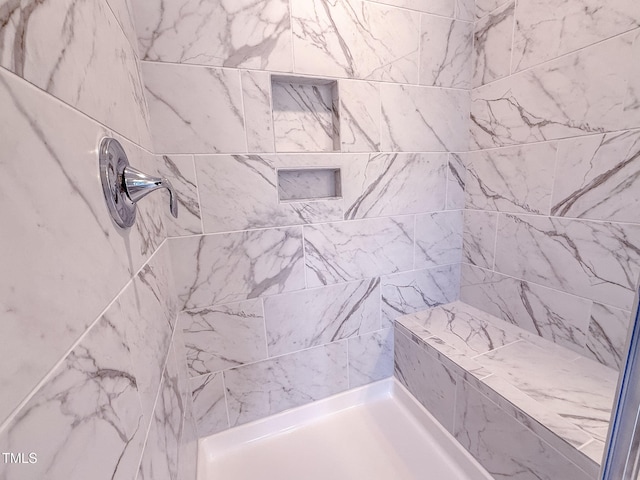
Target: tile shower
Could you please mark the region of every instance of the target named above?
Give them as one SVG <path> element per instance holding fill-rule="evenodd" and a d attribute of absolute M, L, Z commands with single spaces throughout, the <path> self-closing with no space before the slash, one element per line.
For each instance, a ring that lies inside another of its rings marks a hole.
<path fill-rule="evenodd" d="M 640 262 L 640 117 L 640 4 L 631 0 L 600 2 L 581 0 L 278 0 L 197 2 L 193 0 L 65 0 L 58 2 L 3 0 L 0 6 L 0 98 L 2 235 L 0 299 L 3 323 L 0 353 L 0 451 L 38 452 L 39 462 L 30 468 L 0 465 L 0 479 L 46 478 L 195 479 L 196 437 L 202 437 L 393 375 L 395 318 L 459 300 L 613 369 L 620 366 Z M 97 175 L 96 147 L 104 135 L 119 138 L 135 166 L 171 178 L 181 197 L 180 219 L 168 216 L 164 196 L 155 193 L 140 206 L 137 222 L 129 233 L 118 232 L 108 217 Z M 448 393 L 488 406 L 485 415 L 497 425 L 507 409 L 490 402 L 472 382 L 463 381 Z M 406 343 L 396 354 L 410 356 L 415 346 Z"/>

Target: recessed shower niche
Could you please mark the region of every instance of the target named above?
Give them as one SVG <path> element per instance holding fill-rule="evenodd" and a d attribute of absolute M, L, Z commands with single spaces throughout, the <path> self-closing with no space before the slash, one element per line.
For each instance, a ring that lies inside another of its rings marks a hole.
<path fill-rule="evenodd" d="M 312 200 L 325 200 L 341 198 L 341 177 L 339 168 L 303 168 L 299 169 L 281 169 L 277 171 L 278 181 L 278 194 L 280 202 L 296 202 Z"/>
<path fill-rule="evenodd" d="M 314 78 L 272 75 L 271 79 L 272 85 L 273 115 L 276 151 L 281 152 L 331 152 L 340 151 L 338 95 L 338 83 L 334 80 Z"/>

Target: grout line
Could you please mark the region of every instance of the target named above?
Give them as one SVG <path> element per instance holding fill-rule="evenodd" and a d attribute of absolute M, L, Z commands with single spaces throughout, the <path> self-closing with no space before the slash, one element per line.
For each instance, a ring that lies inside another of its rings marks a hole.
<path fill-rule="evenodd" d="M 306 291 L 309 287 L 308 288 L 307 270 L 307 256 L 306 251 L 305 230 L 304 225 L 303 225 L 299 228 L 301 228 L 301 235 L 303 255 L 302 259 L 303 261 L 304 284 L 304 288 Z"/>
<path fill-rule="evenodd" d="M 495 271 L 496 260 L 497 254 L 497 246 L 498 236 L 499 224 L 501 213 L 502 212 L 497 212 L 496 219 L 496 223 L 494 236 L 493 255 L 493 259 L 491 271 Z"/>
<path fill-rule="evenodd" d="M 243 82 L 243 77 L 245 77 L 241 69 L 237 69 L 240 87 L 240 93 L 242 108 L 244 137 L 245 141 L 245 153 L 249 153 L 249 145 L 248 138 L 249 134 L 247 126 L 247 118 L 245 104 L 245 86 Z"/>
<path fill-rule="evenodd" d="M 222 375 L 222 379 L 223 389 L 225 404 L 225 408 L 227 419 L 227 428 L 231 428 L 229 405 L 227 392 L 225 374 L 224 376 L 224 371 L 222 371 L 218 372 Z"/>
<path fill-rule="evenodd" d="M 517 21 L 517 6 L 518 0 L 513 0 L 514 2 L 513 20 L 511 41 L 510 50 L 510 64 L 509 75 L 506 77 L 510 77 L 514 73 L 513 70 L 514 52 L 515 48 L 515 41 Z"/>
<path fill-rule="evenodd" d="M 551 217 L 554 202 L 555 194 L 557 183 L 557 176 L 559 161 L 559 156 L 560 146 L 558 142 L 555 147 L 555 154 L 554 171 L 552 181 L 550 198 L 549 201 L 548 216 Z"/>
<path fill-rule="evenodd" d="M 470 358 L 474 360 L 482 356 L 484 356 L 490 353 L 493 353 L 505 348 L 513 345 L 520 342 L 527 343 L 522 340 L 523 339 L 519 339 L 514 341 L 500 346 L 492 350 L 470 357 Z"/>
<path fill-rule="evenodd" d="M 418 50 L 417 65 L 418 77 L 417 82 L 419 86 L 421 84 L 422 68 L 421 69 L 422 63 L 422 34 L 423 34 L 422 30 L 423 22 L 423 12 L 418 17 Z M 454 12 L 454 18 L 455 16 L 455 10 Z"/>
<path fill-rule="evenodd" d="M 350 372 L 350 368 L 351 362 L 349 350 L 349 337 L 348 337 L 344 339 L 346 347 L 347 361 L 346 369 L 347 379 L 347 387 L 348 389 L 352 388 L 351 383 Z"/>
<path fill-rule="evenodd" d="M 196 160 L 195 155 L 191 155 L 195 181 L 196 187 L 196 193 L 198 201 L 198 209 L 200 217 L 200 221 L 201 231 L 203 235 L 205 231 L 204 227 L 203 212 L 200 190 L 198 176 L 196 165 Z M 195 235 L 201 235 L 200 233 Z M 173 238 L 178 238 L 177 236 Z"/>
<path fill-rule="evenodd" d="M 265 342 L 265 347 L 266 359 L 270 358 L 267 329 L 266 324 L 266 316 L 265 301 L 265 297 L 261 297 L 262 308 L 263 318 L 263 327 Z"/>

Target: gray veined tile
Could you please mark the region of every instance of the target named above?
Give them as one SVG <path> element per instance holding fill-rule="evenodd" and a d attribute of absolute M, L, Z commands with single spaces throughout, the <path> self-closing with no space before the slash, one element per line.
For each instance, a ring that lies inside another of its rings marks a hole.
<path fill-rule="evenodd" d="M 475 15 L 476 19 L 480 19 L 484 17 L 491 12 L 495 10 L 499 7 L 510 1 L 511 0 L 476 0 L 475 11 Z"/>
<path fill-rule="evenodd" d="M 437 267 L 421 270 L 416 270 L 382 277 L 382 328 L 391 327 L 395 319 L 401 316 L 455 301 L 459 295 L 460 265 L 456 264 Z"/>
<path fill-rule="evenodd" d="M 238 0 L 231 3 L 219 2 L 202 2 L 195 0 L 181 0 L 169 2 L 162 0 L 152 0 L 144 2 L 133 2 L 141 56 L 145 60 L 230 67 L 238 67 L 277 71 L 292 71 L 290 14 L 288 1 L 283 0 Z"/>
<path fill-rule="evenodd" d="M 151 126 L 155 149 L 167 153 L 201 153 L 227 153 L 246 152 L 247 148 L 244 126 L 244 115 L 242 107 L 242 91 L 239 71 L 227 69 L 193 66 L 142 62 L 142 72 L 145 82 L 146 96 L 152 121 Z"/>
<path fill-rule="evenodd" d="M 457 19 L 470 22 L 473 22 L 475 18 L 475 14 L 476 2 L 473 0 L 456 0 L 456 10 L 455 15 Z"/>
<path fill-rule="evenodd" d="M 107 0 L 107 2 L 113 12 L 125 35 L 129 41 L 135 53 L 137 53 L 138 42 L 137 35 L 134 24 L 133 13 L 129 0 Z"/>
<path fill-rule="evenodd" d="M 264 302 L 267 337 L 269 356 L 276 356 L 368 333 L 380 329 L 380 282 L 379 277 L 359 282 L 324 287 L 268 297 Z"/>
<path fill-rule="evenodd" d="M 414 260 L 416 269 L 427 268 L 436 266 L 460 263 L 462 259 L 463 227 L 463 210 L 458 210 L 416 215 L 415 246 L 415 255 Z"/>
<path fill-rule="evenodd" d="M 378 83 L 346 80 L 339 80 L 340 99 L 340 139 L 342 152 L 365 152 L 378 151 L 380 147 L 380 88 Z"/>
<path fill-rule="evenodd" d="M 384 379 L 393 375 L 394 365 L 393 334 L 393 328 L 380 330 L 349 339 L 348 344 L 349 366 L 349 387 L 353 388 Z"/>
<path fill-rule="evenodd" d="M 419 13 L 359 0 L 292 0 L 291 4 L 295 68 L 299 73 L 374 80 L 416 83 L 418 76 L 417 62 L 419 35 Z"/>
<path fill-rule="evenodd" d="M 496 232 L 498 220 L 498 214 L 493 212 L 487 212 L 475 210 L 464 210 L 463 257 L 464 261 L 470 264 L 486 268 L 493 268 L 495 252 Z"/>
<path fill-rule="evenodd" d="M 458 154 L 450 153 L 449 158 L 447 176 L 447 196 L 445 209 L 452 210 L 463 209 L 465 206 L 465 193 L 466 171 L 463 161 L 463 157 Z"/>
<path fill-rule="evenodd" d="M 549 214 L 554 178 L 557 145 L 552 142 L 539 144 L 473 152 L 464 155 L 466 170 L 465 184 L 466 188 L 466 208 L 521 213 Z"/>
<path fill-rule="evenodd" d="M 186 357 L 190 376 L 195 377 L 267 358 L 267 350 L 262 300 L 255 299 L 237 303 L 184 311 L 180 313 L 180 324 L 183 331 L 186 347 Z"/>
<path fill-rule="evenodd" d="M 450 0 L 371 0 L 373 2 L 415 10 L 425 13 L 429 13 L 444 16 L 451 17 L 455 14 L 454 5 Z"/>
<path fill-rule="evenodd" d="M 171 239 L 170 244 L 178 298 L 183 308 L 195 308 L 228 303 L 261 296 L 297 290 L 304 288 L 302 232 L 300 227 L 274 229 Z"/>
<path fill-rule="evenodd" d="M 360 156 L 350 161 L 345 161 L 342 171 L 343 195 L 345 203 L 345 219 L 353 219 L 407 214 L 443 210 L 446 193 L 447 155 L 436 153 L 390 153 L 373 154 L 367 158 Z"/>
<path fill-rule="evenodd" d="M 586 341 L 592 301 L 586 299 L 548 288 L 468 265 L 463 265 L 460 297 L 462 301 L 548 340 L 581 353 Z"/>
<path fill-rule="evenodd" d="M 625 116 L 624 107 L 628 81 L 629 66 L 633 61 L 633 45 L 637 34 L 629 33 L 546 63 L 534 68 L 474 89 L 471 110 L 471 128 L 472 148 L 487 148 L 556 139 L 628 128 L 629 119 Z"/>
<path fill-rule="evenodd" d="M 473 24 L 445 18 L 427 15 L 421 15 L 420 73 L 420 84 L 433 86 L 470 89 L 472 76 L 473 34 Z"/>
<path fill-rule="evenodd" d="M 315 225 L 304 226 L 304 238 L 306 257 L 306 269 L 307 285 L 311 287 L 364 279 L 411 269 L 413 264 L 414 220 L 412 216 L 402 216 Z"/>
<path fill-rule="evenodd" d="M 177 194 L 179 205 L 179 216 L 177 219 L 170 215 L 166 215 L 167 227 L 167 234 L 170 236 L 177 236 L 203 233 L 197 182 L 193 156 L 170 155 L 172 156 L 163 155 L 162 157 L 157 157 L 157 160 L 162 162 L 159 168 L 161 176 L 169 178 Z"/>
<path fill-rule="evenodd" d="M 231 426 L 235 426 L 336 394 L 348 388 L 348 365 L 346 340 L 322 346 L 244 366 L 231 369 L 224 372 L 224 378 Z"/>
<path fill-rule="evenodd" d="M 227 414 L 223 376 L 223 372 L 214 374 L 210 374 L 190 379 L 191 392 L 193 399 L 194 414 L 198 436 L 202 438 L 209 436 L 229 428 L 229 422 Z"/>
<path fill-rule="evenodd" d="M 247 142 L 247 147 L 249 152 L 275 152 L 273 128 L 271 85 L 271 76 L 268 72 L 252 71 L 241 71 L 241 78 L 245 123 Z"/>
<path fill-rule="evenodd" d="M 637 278 L 640 273 L 640 251 L 629 246 L 640 244 L 640 226 L 636 225 L 607 223 L 505 214 L 501 216 L 498 228 L 495 269 L 501 273 L 540 284 L 625 309 L 630 309 L 634 298 Z"/>
<path fill-rule="evenodd" d="M 594 303 L 591 313 L 589 327 L 586 344 L 584 350 L 586 355 L 609 367 L 620 370 L 624 364 L 627 353 L 626 345 L 630 327 L 632 323 L 632 314 L 628 311 L 622 310 L 597 303 Z"/>
<path fill-rule="evenodd" d="M 553 195 L 552 215 L 559 216 L 636 223 L 640 223 L 640 199 L 636 193 L 640 185 L 640 131 L 626 132 L 592 136 L 559 142 L 557 174 Z"/>
<path fill-rule="evenodd" d="M 446 151 L 453 152 L 466 151 L 468 147 L 468 131 L 466 127 L 468 123 L 470 106 L 470 92 L 458 90 L 437 89 L 426 87 L 403 85 L 381 84 L 382 117 L 381 122 L 381 150 L 386 151 Z"/>
<path fill-rule="evenodd" d="M 476 22 L 474 34 L 474 65 L 473 88 L 509 75 L 511 63 L 511 53 L 514 19 L 515 1 L 510 1 Z"/>
<path fill-rule="evenodd" d="M 514 70 L 517 71 L 620 34 L 634 29 L 640 26 L 640 5 L 632 0 L 613 0 L 603 4 L 593 0 L 583 0 L 567 2 L 560 0 L 532 0 L 518 4 L 517 23 L 514 39 Z"/>

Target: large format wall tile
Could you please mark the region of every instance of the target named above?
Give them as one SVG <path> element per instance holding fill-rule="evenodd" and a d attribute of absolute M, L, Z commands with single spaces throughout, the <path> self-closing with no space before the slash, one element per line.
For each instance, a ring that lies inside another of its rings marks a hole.
<path fill-rule="evenodd" d="M 345 341 L 314 348 L 245 366 L 235 368 L 224 372 L 230 421 L 231 426 L 235 426 L 338 393 L 348 388 L 347 346 Z"/>
<path fill-rule="evenodd" d="M 378 151 L 380 147 L 380 87 L 377 83 L 346 80 L 339 80 L 340 122 L 340 139 L 343 152 L 363 152 Z"/>
<path fill-rule="evenodd" d="M 465 206 L 465 193 L 466 171 L 461 155 L 450 153 L 449 157 L 447 177 L 447 196 L 445 210 L 452 210 L 463 209 Z"/>
<path fill-rule="evenodd" d="M 425 85 L 468 89 L 471 88 L 473 43 L 473 24 L 429 15 L 422 15 L 421 24 L 420 65 L 420 84 Z"/>
<path fill-rule="evenodd" d="M 631 309 L 640 268 L 640 250 L 629 246 L 640 244 L 640 226 L 529 216 L 519 216 L 506 214 L 500 217 L 496 254 L 496 270 L 515 277 L 531 281 L 625 309 Z"/>
<path fill-rule="evenodd" d="M 185 308 L 195 308 L 232 302 L 264 295 L 296 290 L 304 288 L 302 232 L 300 228 L 274 229 L 171 239 L 170 244 L 176 282 L 176 289 L 181 306 Z"/>
<path fill-rule="evenodd" d="M 393 332 L 393 328 L 388 328 L 349 339 L 348 344 L 349 368 L 349 387 L 354 388 L 387 378 L 393 375 L 394 365 Z"/>
<path fill-rule="evenodd" d="M 460 270 L 460 265 L 449 265 L 427 269 L 411 271 L 383 277 L 382 282 L 382 328 L 392 327 L 395 319 L 400 316 L 412 313 L 457 300 L 459 292 Z"/>
<path fill-rule="evenodd" d="M 174 65 L 144 62 L 142 66 L 151 121 L 152 133 L 156 150 L 165 153 L 189 153 L 246 152 L 247 148 L 245 136 L 240 72 L 235 70 L 181 65 Z"/>
<path fill-rule="evenodd" d="M 457 376 L 431 355 L 420 345 L 403 334 L 397 327 L 394 333 L 395 368 L 394 375 L 436 419 L 444 427 L 450 432 L 453 432 L 453 418 L 454 414 L 456 385 L 459 380 Z"/>
<path fill-rule="evenodd" d="M 304 226 L 304 235 L 307 285 L 311 287 L 345 282 L 408 270 L 413 267 L 414 216 L 402 216 Z"/>
<path fill-rule="evenodd" d="M 261 299 L 254 299 L 238 303 L 185 311 L 180 314 L 180 327 L 183 331 L 186 348 L 186 359 L 189 370 L 189 374 L 193 377 L 260 360 L 267 357 L 267 348 L 265 336 L 265 325 Z"/>
<path fill-rule="evenodd" d="M 339 199 L 326 199 L 317 201 L 295 202 L 280 202 L 278 198 L 277 175 L 276 168 L 290 166 L 302 167 L 311 166 L 339 167 L 343 161 L 341 156 L 303 155 L 260 156 L 256 155 L 236 155 L 232 156 L 196 156 L 196 164 L 202 213 L 205 232 L 219 232 L 257 228 L 294 225 L 308 223 L 343 220 L 343 201 Z M 367 154 L 358 156 L 350 155 L 345 159 L 360 163 L 367 158 Z"/>
<path fill-rule="evenodd" d="M 583 351 L 589 326 L 589 314 L 592 302 L 583 298 L 516 279 L 468 265 L 462 265 L 460 300 L 464 302 L 547 339 L 579 352 Z"/>
<path fill-rule="evenodd" d="M 131 479 L 135 477 L 145 437 L 145 425 L 125 332 L 128 317 L 121 315 L 123 306 L 116 301 L 80 343 L 52 373 L 45 384 L 6 427 L 0 436 L 0 448 L 4 452 L 37 452 L 37 463 L 29 465 L 15 464 L 3 465 L 0 469 L 3 478 L 25 480 L 46 478 L 51 480 L 75 478 Z"/>
<path fill-rule="evenodd" d="M 498 9 L 486 16 L 475 24 L 474 40 L 475 58 L 473 84 L 474 88 L 510 74 L 512 41 L 514 17 L 515 1 L 510 1 Z"/>
<path fill-rule="evenodd" d="M 463 227 L 463 211 L 456 210 L 419 215 L 416 215 L 415 246 L 415 269 L 426 268 L 442 265 L 455 264 L 462 262 Z"/>
<path fill-rule="evenodd" d="M 640 25 L 640 4 L 633 0 L 613 0 L 603 3 L 596 0 L 526 0 L 518 3 L 516 27 L 514 37 L 514 70 L 520 70 L 561 55 L 598 42 L 636 28 Z"/>
<path fill-rule="evenodd" d="M 554 178 L 554 172 L 556 161 L 556 143 L 542 143 L 540 144 L 473 152 L 464 155 L 466 170 L 465 184 L 466 188 L 466 208 L 521 213 L 549 214 Z"/>
<path fill-rule="evenodd" d="M 465 91 L 438 89 L 434 88 L 387 84 L 381 84 L 382 117 L 381 122 L 381 150 L 386 151 L 466 151 L 468 146 L 468 132 L 466 127 L 468 123 L 470 103 L 469 93 Z"/>
<path fill-rule="evenodd" d="M 476 19 L 480 19 L 485 17 L 488 14 L 509 1 L 511 0 L 476 0 L 475 13 Z"/>
<path fill-rule="evenodd" d="M 199 194 L 193 157 L 190 155 L 174 155 L 170 156 L 164 155 L 156 159 L 162 162 L 159 167 L 160 175 L 169 179 L 176 191 L 179 204 L 179 215 L 176 219 L 171 215 L 166 216 L 168 236 L 177 236 L 203 233 L 200 207 Z"/>
<path fill-rule="evenodd" d="M 637 193 L 640 188 L 640 131 L 613 133 L 563 141 L 559 143 L 557 172 L 553 195 L 552 215 L 635 223 L 640 223 L 640 197 Z"/>
<path fill-rule="evenodd" d="M 268 297 L 264 301 L 267 342 L 270 356 L 276 356 L 368 333 L 380 329 L 380 282 L 379 278 L 354 283 L 331 286 Z"/>
<path fill-rule="evenodd" d="M 229 423 L 226 406 L 223 373 L 219 373 L 206 375 L 191 379 L 190 383 L 193 399 L 194 415 L 197 427 L 198 436 L 201 438 L 209 436 L 229 428 Z"/>
<path fill-rule="evenodd" d="M 275 152 L 275 146 L 273 128 L 271 81 L 271 76 L 268 72 L 252 71 L 241 71 L 241 79 L 243 98 L 244 114 L 247 142 L 247 148 L 249 152 Z"/>
<path fill-rule="evenodd" d="M 622 310 L 597 303 L 594 303 L 592 308 L 587 339 L 585 349 L 586 354 L 603 364 L 619 370 L 624 366 L 626 355 L 626 345 L 629 328 L 632 322 L 632 314 L 626 310 Z"/>
<path fill-rule="evenodd" d="M 464 210 L 463 257 L 466 263 L 486 268 L 493 268 L 496 250 L 496 234 L 498 219 L 498 214 L 491 212 L 487 212 L 475 210 Z"/>
<path fill-rule="evenodd" d="M 557 451 L 466 382 L 460 381 L 457 386 L 454 436 L 480 463 L 496 479 L 506 479 L 527 480 L 531 479 L 550 480 L 561 478 L 580 480 L 587 480 L 591 478 Z"/>
<path fill-rule="evenodd" d="M 360 156 L 352 160 L 343 162 L 344 167 L 341 173 L 343 185 L 342 191 L 345 202 L 345 219 L 352 219 L 416 213 L 442 210 L 444 208 L 446 192 L 447 154 L 430 153 L 394 154 L 381 153 L 372 155 L 367 158 Z"/>
<path fill-rule="evenodd" d="M 396 6 L 419 11 L 426 13 L 430 13 L 443 16 L 450 17 L 454 16 L 455 10 L 454 11 L 455 3 L 449 0 L 369 0 L 371 1 L 392 6 Z"/>
<path fill-rule="evenodd" d="M 293 30 L 294 61 L 296 72 L 308 74 L 325 75 L 362 79 L 417 83 L 418 71 L 417 67 L 420 13 L 398 9 L 359 0 L 291 0 Z"/>
<path fill-rule="evenodd" d="M 22 2 L 4 2 L 0 18 L 0 65 L 72 106 L 146 147 L 150 146 L 147 110 L 139 75 L 136 55 L 106 2 L 81 2 L 66 0 L 53 3 L 26 0 Z"/>
<path fill-rule="evenodd" d="M 472 147 L 486 148 L 547 140 L 631 127 L 629 120 L 623 113 L 630 66 L 633 62 L 633 43 L 637 37 L 638 33 L 630 33 L 612 39 L 585 50 L 557 59 L 535 68 L 492 83 L 474 90 L 471 111 L 471 125 Z"/>
<path fill-rule="evenodd" d="M 0 72 L 0 135 L 3 147 L 0 156 L 0 171 L 5 184 L 0 192 L 3 208 L 0 214 L 0 223 L 6 227 L 0 237 L 0 248 L 7 253 L 0 258 L 0 270 L 13 273 L 0 279 L 0 302 L 3 306 L 3 335 L 0 361 L 3 366 L 0 376 L 4 394 L 0 398 L 0 419 L 4 419 L 57 362 L 153 252 L 165 235 L 159 204 L 166 208 L 162 196 L 151 198 L 140 208 L 137 222 L 131 230 L 124 232 L 115 229 L 107 211 L 97 171 L 97 149 L 100 141 L 107 133 L 103 128 L 20 79 L 6 72 Z M 153 157 L 125 142 L 129 157 L 144 169 L 153 165 Z"/>
<path fill-rule="evenodd" d="M 290 14 L 287 0 L 237 0 L 233 2 L 202 2 L 195 0 L 150 0 L 142 2 L 133 2 L 136 23 L 138 31 L 141 57 L 146 60 L 230 67 L 239 67 L 280 71 L 292 71 Z"/>

